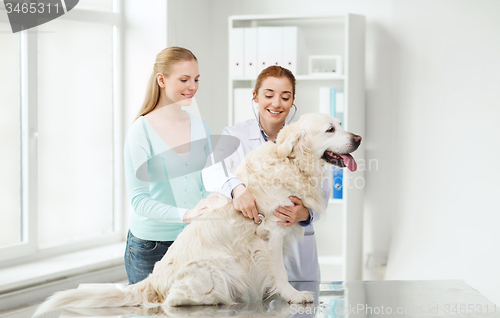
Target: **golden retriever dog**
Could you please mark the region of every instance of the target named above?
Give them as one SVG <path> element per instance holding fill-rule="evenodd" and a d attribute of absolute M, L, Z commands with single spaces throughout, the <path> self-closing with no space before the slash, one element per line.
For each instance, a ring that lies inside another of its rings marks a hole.
<path fill-rule="evenodd" d="M 275 143 L 267 142 L 249 154 L 235 173 L 255 198 L 262 221 L 260 225 L 235 210 L 232 201 L 219 194 L 211 194 L 219 199 L 204 214 L 187 226 L 171 246 L 165 256 L 155 265 L 153 273 L 144 280 L 121 290 L 115 287 L 94 289 L 90 288 L 70 290 L 57 293 L 40 306 L 34 317 L 47 311 L 62 307 L 85 308 L 135 306 L 146 308 L 162 307 L 167 308 L 190 305 L 211 305 L 256 302 L 276 294 L 289 303 L 307 303 L 313 301 L 313 294 L 307 291 L 298 291 L 289 284 L 282 256 L 287 241 L 303 238 L 303 228 L 299 225 L 284 227 L 277 224 L 278 219 L 272 212 L 279 206 L 293 205 L 289 197 L 294 196 L 302 200 L 303 205 L 316 211 L 322 211 L 326 205 L 322 196 L 321 183 L 325 176 L 324 165 L 328 163 L 340 167 L 347 167 L 352 171 L 356 170 L 356 162 L 350 154 L 360 146 L 361 137 L 345 131 L 336 118 L 325 114 L 305 114 L 297 122 L 284 127 L 280 132 Z"/>

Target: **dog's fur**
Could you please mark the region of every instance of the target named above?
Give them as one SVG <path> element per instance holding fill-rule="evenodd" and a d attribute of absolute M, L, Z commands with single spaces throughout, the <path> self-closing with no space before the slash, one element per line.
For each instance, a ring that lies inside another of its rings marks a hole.
<path fill-rule="evenodd" d="M 303 228 L 299 225 L 284 227 L 277 224 L 278 219 L 272 212 L 279 206 L 293 205 L 289 197 L 294 196 L 302 200 L 303 205 L 316 211 L 322 211 L 326 205 L 320 186 L 324 176 L 323 167 L 327 161 L 338 166 L 344 167 L 341 157 L 332 154 L 347 155 L 358 148 L 361 138 L 343 130 L 338 120 L 327 114 L 308 114 L 302 116 L 298 122 L 285 127 L 280 131 L 276 143 L 268 142 L 248 155 L 236 174 L 256 199 L 258 211 L 264 216 L 262 224 L 258 225 L 235 210 L 232 201 L 219 194 L 211 194 L 218 197 L 218 203 L 184 229 L 161 260 L 155 265 L 153 273 L 144 280 L 122 290 L 112 287 L 108 289 L 77 289 L 57 293 L 40 306 L 35 315 L 61 307 L 103 307 L 142 306 L 146 308 L 192 305 L 214 305 L 258 301 L 277 293 L 285 300 L 292 303 L 313 302 L 313 295 L 306 291 L 299 292 L 289 284 L 283 261 L 284 244 L 291 239 L 300 239 L 303 235 Z"/>

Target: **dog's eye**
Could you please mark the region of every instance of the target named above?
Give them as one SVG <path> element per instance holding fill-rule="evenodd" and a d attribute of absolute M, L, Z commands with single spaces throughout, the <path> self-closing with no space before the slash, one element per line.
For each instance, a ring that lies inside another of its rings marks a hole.
<path fill-rule="evenodd" d="M 335 128 L 332 126 L 325 132 L 330 133 L 334 133 L 335 132 Z"/>

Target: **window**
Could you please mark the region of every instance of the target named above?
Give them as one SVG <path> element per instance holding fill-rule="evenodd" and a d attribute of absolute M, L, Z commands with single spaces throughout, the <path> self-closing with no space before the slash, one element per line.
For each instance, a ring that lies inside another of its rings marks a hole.
<path fill-rule="evenodd" d="M 0 20 L 0 90 L 2 114 L 0 118 L 1 163 L 0 194 L 2 222 L 0 222 L 0 261 L 34 259 L 118 241 L 122 239 L 121 214 L 121 182 L 116 182 L 122 169 L 120 152 L 123 144 L 121 130 L 119 101 L 122 92 L 119 83 L 120 15 L 112 0 L 85 0 L 65 15 L 28 31 L 12 34 L 8 20 Z"/>
<path fill-rule="evenodd" d="M 22 235 L 21 220 L 21 164 L 20 149 L 21 145 L 20 98 L 21 91 L 20 78 L 20 35 L 7 35 L 11 30 L 9 23 L 0 23 L 0 43 L 2 49 L 0 51 L 0 87 L 1 105 L 0 128 L 0 142 L 2 150 L 2 154 L 0 157 L 0 167 L 2 167 L 2 172 L 0 180 L 0 201 L 4 210 L 1 214 L 3 219 L 0 223 L 0 248 L 6 246 L 20 243 Z"/>

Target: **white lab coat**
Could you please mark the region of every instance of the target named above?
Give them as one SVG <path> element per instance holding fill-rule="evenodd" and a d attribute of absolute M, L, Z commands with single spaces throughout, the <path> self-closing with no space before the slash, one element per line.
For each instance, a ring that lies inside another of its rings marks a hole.
<path fill-rule="evenodd" d="M 207 191 L 214 192 L 221 192 L 223 186 L 230 178 L 235 178 L 234 173 L 247 154 L 265 142 L 256 119 L 252 119 L 239 123 L 232 127 L 226 127 L 221 134 L 237 137 L 240 141 L 240 145 L 234 153 L 224 160 L 229 176 L 226 176 L 221 163 L 217 163 L 203 170 L 202 173 L 204 185 Z M 284 257 L 285 267 L 287 271 L 289 281 L 320 281 L 320 272 L 314 231 L 312 223 L 304 227 L 305 232 L 303 241 L 293 241 L 288 255 Z M 324 196 L 326 201 L 330 192 L 330 185 L 326 183 L 323 187 Z"/>

